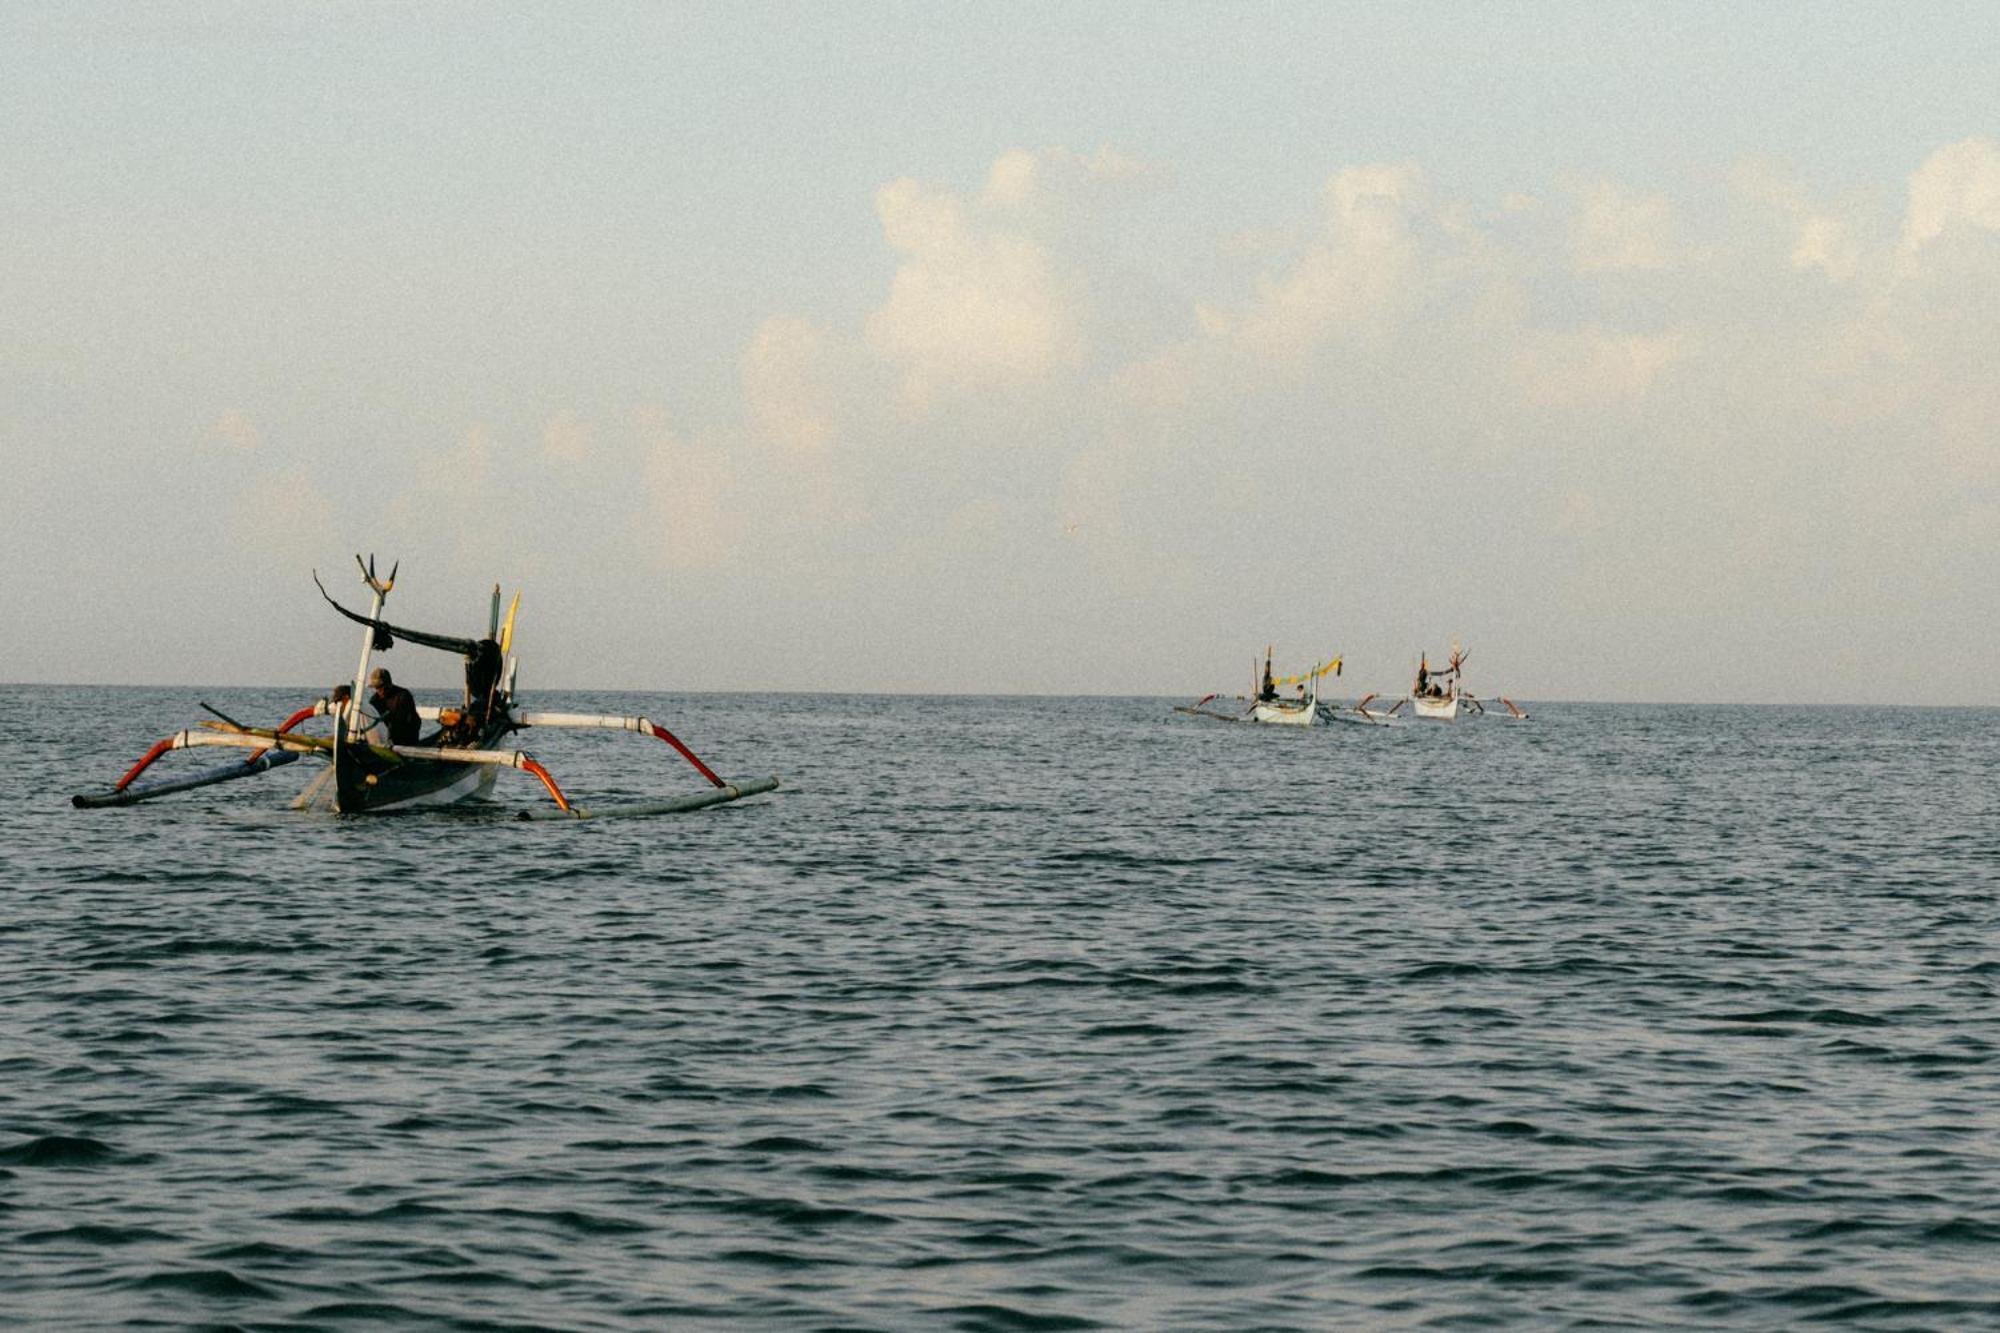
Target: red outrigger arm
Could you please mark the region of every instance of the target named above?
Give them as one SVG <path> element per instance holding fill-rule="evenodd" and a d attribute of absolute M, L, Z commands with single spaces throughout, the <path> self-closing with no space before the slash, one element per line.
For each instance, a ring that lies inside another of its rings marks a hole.
<path fill-rule="evenodd" d="M 162 739 L 151 747 L 113 786 L 113 792 L 122 792 L 139 776 L 158 759 L 176 747 L 176 741 L 180 738 L 179 734 Z"/>
<path fill-rule="evenodd" d="M 519 766 L 522 770 L 530 773 L 542 782 L 560 810 L 570 812 L 572 808 L 550 773 L 536 761 L 522 753 Z"/>
<path fill-rule="evenodd" d="M 630 731 L 650 735 L 670 745 L 717 789 L 729 786 L 673 734 L 644 717 L 628 717 L 547 712 L 524 712 L 515 716 L 516 724 L 521 727 L 586 728 Z"/>

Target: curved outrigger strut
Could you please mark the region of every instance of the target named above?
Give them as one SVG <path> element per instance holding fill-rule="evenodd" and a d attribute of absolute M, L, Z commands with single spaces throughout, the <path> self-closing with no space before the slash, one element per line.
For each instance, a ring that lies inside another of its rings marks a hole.
<path fill-rule="evenodd" d="M 515 719 L 516 725 L 523 728 L 532 727 L 621 730 L 651 735 L 671 746 L 715 787 L 724 788 L 730 785 L 717 775 L 678 738 L 646 717 L 627 717 L 554 712 L 529 712 L 520 713 Z"/>

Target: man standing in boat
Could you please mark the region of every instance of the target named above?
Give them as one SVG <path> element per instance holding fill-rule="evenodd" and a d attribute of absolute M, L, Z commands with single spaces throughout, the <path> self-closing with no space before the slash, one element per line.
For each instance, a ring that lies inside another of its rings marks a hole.
<path fill-rule="evenodd" d="M 380 723 L 386 731 L 390 745 L 414 744 L 418 738 L 421 725 L 414 698 L 410 691 L 394 684 L 390 672 L 383 668 L 376 668 L 369 677 L 370 702 Z"/>

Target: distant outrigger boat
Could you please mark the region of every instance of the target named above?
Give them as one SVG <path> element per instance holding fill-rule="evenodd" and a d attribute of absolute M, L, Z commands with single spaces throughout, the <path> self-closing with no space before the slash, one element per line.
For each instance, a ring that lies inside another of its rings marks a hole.
<path fill-rule="evenodd" d="M 1467 655 L 1458 645 L 1453 644 L 1447 667 L 1434 671 L 1428 667 L 1427 655 L 1420 655 L 1420 665 L 1410 693 L 1382 712 L 1371 712 L 1367 705 L 1378 696 L 1371 694 L 1357 702 L 1355 712 L 1369 721 L 1386 721 L 1407 703 L 1413 716 L 1419 720 L 1454 722 L 1463 714 L 1484 715 L 1487 711 L 1482 701 L 1462 687 L 1462 668 Z M 1498 699 L 1513 719 L 1526 720 L 1528 715 L 1507 698 Z"/>
<path fill-rule="evenodd" d="M 1343 662 L 1339 657 L 1297 675 L 1280 678 L 1273 677 L 1271 649 L 1267 647 L 1261 675 L 1248 709 L 1239 713 L 1228 713 L 1210 709 L 1206 706 L 1221 696 L 1211 693 L 1190 706 L 1177 706 L 1175 711 L 1216 720 L 1253 722 L 1270 725 L 1309 726 L 1324 719 L 1318 696 L 1319 680 L 1327 673 L 1339 674 Z M 1279 688 L 1298 687 L 1297 696 L 1288 700 L 1278 695 Z M 1253 661 L 1253 680 L 1257 678 Z"/>
<path fill-rule="evenodd" d="M 407 629 L 381 620 L 382 607 L 395 583 L 396 567 L 385 580 L 357 555 L 363 579 L 374 595 L 366 617 L 339 605 L 320 585 L 321 594 L 339 613 L 365 627 L 354 685 L 299 710 L 273 730 L 246 726 L 203 704 L 217 719 L 160 740 L 108 791 L 75 795 L 72 803 L 81 808 L 115 807 L 251 776 L 308 756 L 326 761 L 328 767 L 293 803 L 295 808 L 361 814 L 448 806 L 486 797 L 502 767 L 536 776 L 555 803 L 556 810 L 521 817 L 587 818 L 690 810 L 771 791 L 779 785 L 775 777 L 732 785 L 718 776 L 671 733 L 646 718 L 513 710 L 518 659 L 510 655 L 520 596 L 516 595 L 502 623 L 500 587 L 493 589 L 487 636 L 473 640 Z M 587 810 L 572 805 L 550 773 L 525 752 L 501 746 L 510 733 L 532 727 L 626 730 L 651 735 L 673 747 L 713 786 L 711 791 L 655 802 Z M 380 721 L 362 708 L 372 652 L 391 648 L 397 638 L 462 655 L 465 663 L 465 691 L 460 707 L 419 707 L 416 716 L 438 726 L 431 736 L 412 743 L 390 742 Z M 136 785 L 135 779 L 172 750 L 208 747 L 252 750 L 247 759 L 188 777 Z M 310 735 L 294 730 L 317 716 L 333 719 L 332 737 Z"/>

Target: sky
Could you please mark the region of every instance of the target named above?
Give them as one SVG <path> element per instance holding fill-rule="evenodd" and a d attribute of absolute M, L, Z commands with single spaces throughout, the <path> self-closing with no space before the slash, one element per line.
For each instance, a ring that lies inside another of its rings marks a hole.
<path fill-rule="evenodd" d="M 311 579 L 362 605 L 355 553 L 402 565 L 388 618 L 451 634 L 481 630 L 492 584 L 520 593 L 521 688 L 1186 695 L 1244 687 L 1265 644 L 1284 673 L 1341 654 L 1344 693 L 1404 690 L 1418 655 L 1466 646 L 1471 689 L 1528 700 L 2000 704 L 2000 33 L 1989 6 L 1543 4 L 0 5 L 0 624 L 0 682 L 326 686 L 351 666 L 358 638 L 320 602 Z M 451 683 L 456 663 L 410 647 L 385 660 L 415 684 Z"/>

